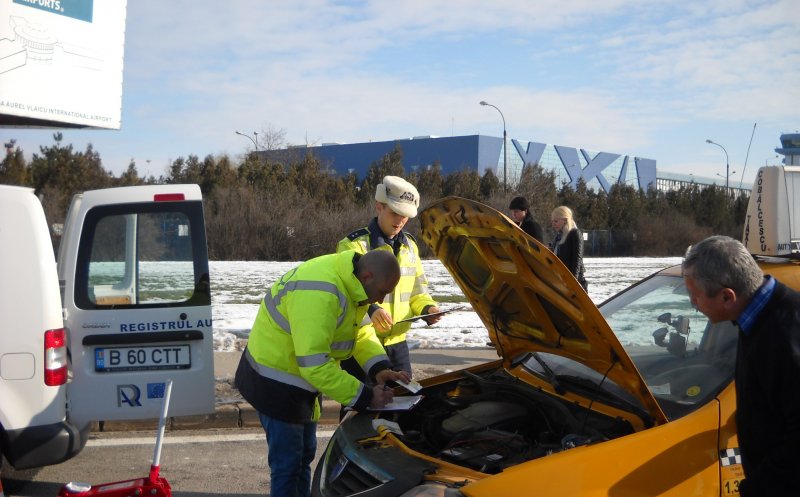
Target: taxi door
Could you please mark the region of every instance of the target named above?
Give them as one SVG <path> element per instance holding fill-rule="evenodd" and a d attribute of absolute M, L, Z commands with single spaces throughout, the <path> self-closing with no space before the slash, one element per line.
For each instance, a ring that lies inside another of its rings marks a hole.
<path fill-rule="evenodd" d="M 77 424 L 92 421 L 147 419 L 159 417 L 167 379 L 174 381 L 168 415 L 175 416 L 211 413 L 214 408 L 213 338 L 208 260 L 201 192 L 197 185 L 152 185 L 89 191 L 74 197 L 65 222 L 58 259 L 58 267 L 72 376 L 67 388 L 71 420 Z"/>

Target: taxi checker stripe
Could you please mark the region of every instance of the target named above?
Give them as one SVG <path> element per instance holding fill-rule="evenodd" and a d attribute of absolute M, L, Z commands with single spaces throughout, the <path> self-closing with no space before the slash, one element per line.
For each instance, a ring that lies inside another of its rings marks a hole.
<path fill-rule="evenodd" d="M 260 376 L 303 389 L 314 393 L 318 391 L 308 382 L 302 378 L 264 365 L 258 363 L 251 355 L 249 349 L 245 349 L 245 357 L 250 365 Z"/>
<path fill-rule="evenodd" d="M 732 465 L 737 464 L 741 464 L 741 458 L 740 449 L 737 447 L 731 448 L 720 450 L 720 462 L 723 467 Z"/>
<path fill-rule="evenodd" d="M 341 293 L 335 285 L 328 282 L 298 280 L 300 281 L 290 281 L 273 297 L 266 295 L 264 299 L 265 306 L 271 317 L 286 333 L 291 334 L 291 328 L 289 322 L 277 309 L 283 297 L 287 295 L 290 291 L 299 290 L 315 290 L 327 292 L 336 296 L 339 300 L 339 305 L 341 311 L 337 320 L 337 328 L 341 325 L 344 319 L 347 308 L 347 299 L 345 295 Z"/>

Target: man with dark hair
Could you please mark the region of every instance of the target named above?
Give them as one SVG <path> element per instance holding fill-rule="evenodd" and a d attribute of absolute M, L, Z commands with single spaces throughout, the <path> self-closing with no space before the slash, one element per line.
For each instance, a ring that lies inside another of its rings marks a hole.
<path fill-rule="evenodd" d="M 306 497 L 310 495 L 311 475 L 310 466 L 316 452 L 316 428 L 320 413 L 320 393 L 355 410 L 382 407 L 393 400 L 392 390 L 385 388 L 387 381 L 411 380 L 406 373 L 393 371 L 381 344 L 373 334 L 359 332 L 359 325 L 369 304 L 382 301 L 394 289 L 400 278 L 400 267 L 391 252 L 375 251 L 359 254 L 355 250 L 313 258 L 291 270 L 272 286 L 261 303 L 236 373 L 235 384 L 244 398 L 255 407 L 266 433 L 273 497 Z M 371 388 L 341 369 L 339 362 L 354 355 L 376 385 Z"/>
<path fill-rule="evenodd" d="M 520 227 L 524 231 L 529 235 L 541 243 L 544 243 L 543 236 L 543 230 L 533 217 L 530 211 L 530 205 L 526 198 L 521 196 L 517 196 L 510 201 L 509 210 L 512 218 Z"/>
<path fill-rule="evenodd" d="M 796 452 L 800 444 L 800 294 L 763 273 L 744 245 L 728 236 L 712 236 L 691 247 L 683 261 L 683 275 L 692 304 L 713 322 L 735 321 L 739 329 L 735 379 L 737 406 L 736 421 L 745 479 L 740 482 L 739 493 L 743 497 L 786 495 L 800 495 L 800 483 L 796 477 L 800 464 Z"/>

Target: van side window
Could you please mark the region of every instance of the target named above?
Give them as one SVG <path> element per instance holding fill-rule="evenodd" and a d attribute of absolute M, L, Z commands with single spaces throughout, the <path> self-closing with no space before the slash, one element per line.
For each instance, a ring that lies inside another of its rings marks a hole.
<path fill-rule="evenodd" d="M 79 307 L 92 308 L 111 306 L 156 306 L 183 305 L 203 302 L 209 299 L 197 294 L 208 291 L 208 274 L 204 233 L 193 237 L 192 212 L 170 211 L 139 212 L 95 214 L 96 222 L 86 225 L 87 232 L 82 236 L 79 265 L 84 267 L 86 279 L 76 279 L 75 297 Z"/>

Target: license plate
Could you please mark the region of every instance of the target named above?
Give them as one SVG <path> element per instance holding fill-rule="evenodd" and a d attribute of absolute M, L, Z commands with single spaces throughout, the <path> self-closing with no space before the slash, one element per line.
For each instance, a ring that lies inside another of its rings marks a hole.
<path fill-rule="evenodd" d="M 95 371 L 100 372 L 154 370 L 187 369 L 191 366 L 190 345 L 167 345 L 163 346 L 95 348 Z"/>

